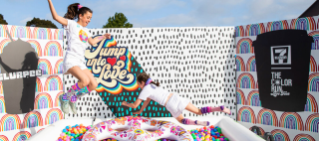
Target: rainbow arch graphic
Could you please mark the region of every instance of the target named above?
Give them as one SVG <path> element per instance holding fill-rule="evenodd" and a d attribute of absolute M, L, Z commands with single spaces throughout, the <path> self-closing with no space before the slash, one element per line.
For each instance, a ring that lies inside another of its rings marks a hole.
<path fill-rule="evenodd" d="M 20 119 L 18 115 L 7 114 L 3 116 L 0 121 L 0 132 L 5 131 L 15 130 L 20 129 L 21 120 Z"/>
<path fill-rule="evenodd" d="M 307 134 L 300 134 L 296 135 L 293 141 L 316 141 L 313 137 Z"/>
<path fill-rule="evenodd" d="M 62 81 L 60 77 L 56 75 L 48 77 L 45 83 L 44 87 L 44 91 L 58 91 L 63 90 L 63 85 Z"/>
<path fill-rule="evenodd" d="M 244 35 L 244 27 L 242 26 L 236 26 L 235 29 L 235 37 L 243 37 Z"/>
<path fill-rule="evenodd" d="M 260 110 L 257 116 L 257 123 L 261 124 L 274 126 L 278 127 L 278 120 L 276 114 L 273 110 L 267 109 L 263 109 L 261 110 Z"/>
<path fill-rule="evenodd" d="M 51 29 L 47 28 L 39 28 L 35 27 L 33 30 L 33 39 L 37 39 L 48 40 L 52 40 L 52 34 Z"/>
<path fill-rule="evenodd" d="M 25 141 L 31 137 L 31 134 L 27 131 L 21 131 L 15 135 L 12 141 Z"/>
<path fill-rule="evenodd" d="M 0 53 L 3 53 L 3 49 L 12 41 L 9 39 L 3 39 L 0 43 Z"/>
<path fill-rule="evenodd" d="M 61 106 L 59 98 L 59 96 L 63 94 L 65 92 L 61 91 L 56 95 L 55 100 L 54 106 L 56 107 L 60 107 Z"/>
<path fill-rule="evenodd" d="M 8 38 L 8 34 L 7 36 L 6 30 L 8 30 L 8 29 L 7 25 L 0 25 L 0 37 L 7 38 Z"/>
<path fill-rule="evenodd" d="M 6 113 L 5 104 L 4 97 L 2 96 L 0 96 L 0 113 Z"/>
<path fill-rule="evenodd" d="M 256 85 L 255 89 L 256 89 L 260 88 L 258 86 L 258 80 L 256 81 Z"/>
<path fill-rule="evenodd" d="M 51 75 L 52 73 L 52 67 L 50 61 L 46 59 L 39 59 L 38 64 L 38 69 L 42 70 L 42 74 L 45 75 Z"/>
<path fill-rule="evenodd" d="M 53 102 L 51 96 L 47 93 L 41 93 L 37 95 L 35 99 L 35 102 L 34 109 L 41 109 L 52 108 L 53 106 Z"/>
<path fill-rule="evenodd" d="M 281 127 L 289 129 L 293 129 L 297 130 L 304 131 L 303 123 L 302 119 L 298 113 L 294 112 L 284 112 L 281 116 L 279 123 L 279 127 Z"/>
<path fill-rule="evenodd" d="M 261 106 L 261 102 L 259 96 L 259 91 L 257 90 L 253 90 L 248 94 L 246 104 L 248 105 L 255 106 L 259 106 L 259 107 Z"/>
<path fill-rule="evenodd" d="M 57 40 L 63 40 L 64 30 L 60 29 L 56 29 L 53 36 L 54 38 L 52 39 Z"/>
<path fill-rule="evenodd" d="M 47 43 L 44 50 L 44 56 L 56 56 L 63 57 L 63 51 L 61 46 L 59 42 L 55 41 L 51 41 Z"/>
<path fill-rule="evenodd" d="M 245 71 L 245 64 L 243 60 L 240 56 L 236 56 L 236 71 Z"/>
<path fill-rule="evenodd" d="M 273 136 L 275 141 L 290 141 L 288 134 L 284 131 L 279 129 L 274 129 L 276 130 L 271 131 L 271 133 Z"/>
<path fill-rule="evenodd" d="M 318 113 L 318 105 L 316 100 L 312 95 L 308 93 L 307 97 L 307 101 L 305 107 L 305 111 L 310 111 L 311 112 Z"/>
<path fill-rule="evenodd" d="M 279 30 L 285 30 L 289 29 L 289 26 L 287 20 L 285 20 L 281 21 L 269 22 L 267 24 L 266 32 L 274 31 Z"/>
<path fill-rule="evenodd" d="M 54 74 L 63 74 L 63 59 L 59 59 L 56 63 L 54 69 Z"/>
<path fill-rule="evenodd" d="M 255 89 L 255 81 L 253 77 L 250 73 L 244 73 L 240 74 L 237 80 L 237 88 L 242 88 L 251 89 Z"/>
<path fill-rule="evenodd" d="M 41 80 L 37 77 L 36 82 L 36 92 L 42 92 L 43 90 L 43 88 Z"/>
<path fill-rule="evenodd" d="M 0 135 L 0 141 L 9 141 L 9 139 L 4 135 Z"/>
<path fill-rule="evenodd" d="M 18 26 L 12 26 L 11 29 L 10 33 L 13 39 L 14 38 L 30 38 L 32 37 L 31 32 L 31 31 L 30 27 Z"/>
<path fill-rule="evenodd" d="M 238 88 L 236 92 L 237 98 L 237 104 L 240 104 L 245 105 L 246 104 L 245 101 L 245 96 L 243 91 L 239 89 Z"/>
<path fill-rule="evenodd" d="M 246 71 L 249 71 L 256 72 L 256 65 L 255 56 L 251 56 L 247 61 L 246 66 Z"/>
<path fill-rule="evenodd" d="M 41 57 L 42 55 L 42 50 L 41 46 L 39 42 L 35 40 L 28 40 L 27 42 L 31 44 L 31 45 L 35 50 L 35 51 L 38 55 L 38 57 Z"/>
<path fill-rule="evenodd" d="M 317 64 L 313 56 L 311 54 L 310 59 L 310 66 L 308 67 L 310 67 L 309 71 L 312 72 L 317 72 Z"/>
<path fill-rule="evenodd" d="M 308 86 L 308 91 L 315 92 L 319 92 L 319 73 L 313 73 L 309 75 Z"/>
<path fill-rule="evenodd" d="M 255 24 L 247 25 L 246 28 L 245 36 L 256 36 L 260 34 L 265 33 L 265 28 L 263 23 L 259 23 L 261 24 Z"/>
<path fill-rule="evenodd" d="M 254 112 L 250 107 L 244 106 L 245 107 L 241 107 L 238 112 L 237 116 L 237 120 L 239 121 L 246 122 L 254 123 L 255 125 L 256 121 L 256 120 Z"/>
<path fill-rule="evenodd" d="M 319 113 L 315 113 L 311 115 L 307 118 L 305 125 L 305 130 L 307 131 L 314 132 L 318 133 L 319 129 Z"/>
<path fill-rule="evenodd" d="M 293 19 L 291 22 L 290 29 L 305 30 L 316 30 L 316 23 L 313 17 L 307 17 L 303 18 Z"/>
<path fill-rule="evenodd" d="M 41 114 L 37 111 L 32 111 L 28 113 L 25 116 L 23 121 L 22 128 L 30 128 L 39 126 L 43 126 L 43 120 Z"/>
<path fill-rule="evenodd" d="M 308 35 L 313 37 L 314 41 L 312 44 L 312 50 L 319 50 L 319 31 L 314 31 L 308 34 Z"/>
<path fill-rule="evenodd" d="M 251 39 L 249 38 L 243 38 L 239 40 L 236 47 L 236 53 L 239 54 L 254 53 L 254 49 L 252 43 L 253 43 Z"/>
<path fill-rule="evenodd" d="M 57 108 L 52 108 L 54 109 L 49 110 L 46 116 L 45 121 L 45 125 L 53 124 L 53 123 L 62 119 L 63 119 L 63 114 L 61 110 Z"/>

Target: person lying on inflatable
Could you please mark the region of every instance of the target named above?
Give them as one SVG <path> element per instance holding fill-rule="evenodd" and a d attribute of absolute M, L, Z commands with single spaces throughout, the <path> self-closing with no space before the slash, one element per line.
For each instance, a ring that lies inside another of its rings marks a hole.
<path fill-rule="evenodd" d="M 137 100 L 133 103 L 128 103 L 125 101 L 122 102 L 122 105 L 127 107 L 136 108 L 141 104 L 142 100 L 146 100 L 141 108 L 138 112 L 134 112 L 133 114 L 139 114 L 146 108 L 150 101 L 151 100 L 153 100 L 166 107 L 173 117 L 177 119 L 177 121 L 183 124 L 190 125 L 200 125 L 207 126 L 211 124 L 207 121 L 201 121 L 193 120 L 186 118 L 183 117 L 182 113 L 185 108 L 187 110 L 198 115 L 201 115 L 207 113 L 220 111 L 226 113 L 230 115 L 231 113 L 230 109 L 227 108 L 223 106 L 215 107 L 210 106 L 204 107 L 200 109 L 194 106 L 190 101 L 190 100 L 182 98 L 177 94 L 170 93 L 166 90 L 160 87 L 158 82 L 156 83 L 151 80 L 150 76 L 145 73 L 142 73 L 137 76 L 137 82 L 139 86 L 142 90 Z"/>

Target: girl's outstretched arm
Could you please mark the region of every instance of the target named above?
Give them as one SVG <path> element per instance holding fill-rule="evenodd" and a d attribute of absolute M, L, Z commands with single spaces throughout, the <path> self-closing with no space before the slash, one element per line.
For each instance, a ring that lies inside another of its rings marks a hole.
<path fill-rule="evenodd" d="M 147 99 L 143 104 L 140 110 L 136 112 L 133 112 L 133 114 L 139 114 L 143 112 L 143 111 L 148 105 L 151 100 L 152 99 L 148 98 Z"/>
<path fill-rule="evenodd" d="M 67 19 L 63 18 L 64 17 L 59 16 L 55 10 L 55 9 L 51 1 L 52 0 L 48 0 L 49 4 L 49 5 L 53 19 L 60 23 L 61 24 L 65 26 L 67 26 L 68 22 Z"/>
<path fill-rule="evenodd" d="M 92 37 L 88 39 L 89 44 L 93 46 L 94 45 L 95 45 L 99 42 L 104 39 L 111 39 L 111 34 L 107 33 L 102 36 L 100 36 L 93 38 Z"/>
<path fill-rule="evenodd" d="M 136 108 L 141 104 L 142 100 L 141 99 L 137 99 L 134 103 L 128 103 L 125 101 L 122 102 L 122 105 L 125 106 L 133 108 Z"/>

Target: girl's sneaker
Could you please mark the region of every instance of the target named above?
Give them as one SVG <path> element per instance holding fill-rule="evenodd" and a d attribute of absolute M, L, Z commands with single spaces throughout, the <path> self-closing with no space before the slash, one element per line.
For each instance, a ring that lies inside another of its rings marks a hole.
<path fill-rule="evenodd" d="M 77 114 L 77 107 L 76 103 L 77 99 L 77 97 L 74 93 L 74 95 L 72 95 L 69 102 L 71 109 L 74 114 Z"/>
<path fill-rule="evenodd" d="M 70 113 L 69 112 L 69 100 L 67 94 L 63 94 L 59 96 L 59 98 L 61 106 L 61 110 L 66 114 Z"/>

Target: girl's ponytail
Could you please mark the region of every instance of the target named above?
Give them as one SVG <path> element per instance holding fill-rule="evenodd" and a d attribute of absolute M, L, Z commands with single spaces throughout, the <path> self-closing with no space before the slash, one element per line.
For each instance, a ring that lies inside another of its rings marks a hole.
<path fill-rule="evenodd" d="M 142 82 L 146 83 L 146 81 L 151 77 L 144 72 L 142 73 L 137 76 L 137 80 L 138 82 Z M 153 82 L 150 83 L 154 84 L 159 87 L 160 85 L 160 83 L 158 82 L 151 81 Z"/>
<path fill-rule="evenodd" d="M 67 12 L 64 17 L 65 18 L 73 20 L 77 18 L 79 12 L 77 11 L 79 11 L 78 7 L 79 3 L 75 3 L 70 5 L 69 4 Z"/>

